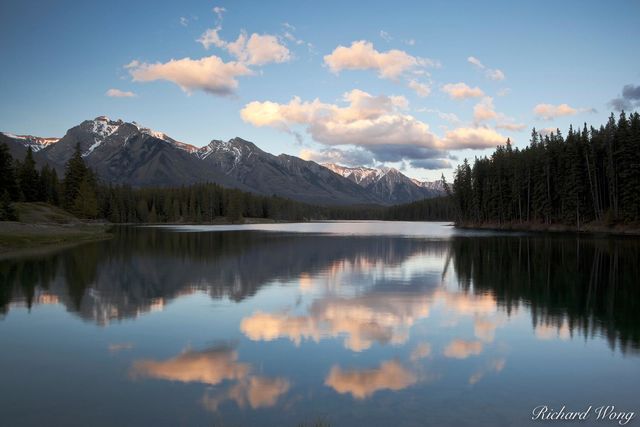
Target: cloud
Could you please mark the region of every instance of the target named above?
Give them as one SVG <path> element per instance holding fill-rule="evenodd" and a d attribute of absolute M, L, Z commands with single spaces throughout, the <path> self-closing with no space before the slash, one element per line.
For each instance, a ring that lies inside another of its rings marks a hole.
<path fill-rule="evenodd" d="M 488 68 L 476 57 L 471 56 L 467 58 L 467 61 L 473 65 L 478 69 L 484 71 L 486 77 L 492 80 L 500 81 L 505 79 L 504 73 L 499 69 L 494 69 Z"/>
<path fill-rule="evenodd" d="M 428 343 L 419 343 L 414 349 L 411 353 L 410 356 L 411 361 L 415 361 L 426 358 L 431 354 L 432 348 L 431 350 L 431 345 Z"/>
<path fill-rule="evenodd" d="M 539 104 L 534 107 L 533 111 L 535 115 L 546 120 L 550 120 L 562 116 L 574 115 L 578 113 L 578 110 L 572 107 L 567 104 L 554 105 L 550 104 Z"/>
<path fill-rule="evenodd" d="M 540 340 L 550 340 L 556 338 L 562 340 L 569 340 L 571 337 L 571 331 L 566 321 L 564 321 L 559 325 L 539 324 L 535 326 L 535 330 L 534 330 L 536 338 Z"/>
<path fill-rule="evenodd" d="M 490 120 L 494 119 L 498 117 L 498 113 L 496 113 L 492 97 L 484 97 L 479 103 L 474 106 L 474 121 L 479 122 Z"/>
<path fill-rule="evenodd" d="M 560 131 L 557 128 L 549 127 L 545 128 L 539 129 L 538 128 L 537 133 L 542 136 L 547 136 L 552 134 L 552 133 L 556 134 Z"/>
<path fill-rule="evenodd" d="M 473 355 L 479 355 L 482 351 L 483 347 L 481 341 L 468 341 L 460 339 L 455 339 L 446 346 L 444 350 L 444 354 L 446 357 L 460 359 L 465 359 Z"/>
<path fill-rule="evenodd" d="M 364 399 L 381 390 L 392 390 L 397 391 L 408 387 L 416 383 L 416 376 L 398 362 L 393 360 L 391 361 L 382 362 L 378 368 L 361 370 L 352 370 L 348 371 L 344 370 L 338 366 L 333 366 L 324 383 L 340 394 L 350 393 L 355 399 Z"/>
<path fill-rule="evenodd" d="M 428 84 L 422 83 L 414 79 L 411 79 L 408 84 L 408 87 L 415 91 L 418 96 L 423 97 L 427 97 L 431 92 L 431 88 Z"/>
<path fill-rule="evenodd" d="M 411 160 L 410 163 L 411 167 L 416 168 L 420 168 L 424 169 L 431 170 L 445 169 L 452 168 L 452 164 L 448 161 L 443 159 L 421 159 L 419 160 Z"/>
<path fill-rule="evenodd" d="M 374 96 L 356 89 L 344 94 L 343 101 L 349 105 L 343 107 L 333 104 L 323 103 L 318 99 L 308 102 L 295 97 L 288 104 L 281 104 L 269 101 L 261 102 L 255 101 L 248 104 L 240 111 L 243 120 L 256 126 L 267 126 L 284 129 L 292 125 L 304 125 L 315 141 L 330 145 L 358 145 L 368 148 L 373 146 L 404 145 L 414 145 L 418 147 L 435 148 L 436 140 L 428 125 L 402 112 L 408 105 L 408 101 L 403 96 Z"/>
<path fill-rule="evenodd" d="M 195 90 L 201 90 L 211 94 L 220 95 L 228 95 L 234 92 L 238 85 L 237 77 L 254 74 L 247 66 L 238 62 L 225 62 L 216 55 L 196 59 L 187 58 L 177 59 L 172 59 L 164 64 L 159 62 L 151 64 L 134 61 L 124 67 L 128 70 L 134 81 L 143 82 L 162 80 L 169 81 L 176 84 L 186 93 L 191 93 Z"/>
<path fill-rule="evenodd" d="M 109 97 L 124 98 L 136 97 L 136 93 L 129 91 L 124 91 L 117 89 L 112 88 L 108 90 L 107 90 L 105 94 L 105 95 Z"/>
<path fill-rule="evenodd" d="M 374 164 L 374 155 L 370 151 L 359 148 L 349 149 L 326 148 L 317 151 L 308 149 L 304 149 L 300 152 L 299 157 L 305 160 L 311 160 L 320 163 L 333 163 L 351 166 L 365 166 Z"/>
<path fill-rule="evenodd" d="M 572 107 L 565 103 L 557 105 L 549 104 L 538 104 L 534 107 L 533 111 L 536 116 L 541 119 L 547 120 L 551 120 L 559 117 L 566 116 L 575 115 L 579 113 L 589 112 L 593 113 L 597 111 L 592 108 L 576 108 Z"/>
<path fill-rule="evenodd" d="M 256 341 L 270 341 L 280 338 L 287 338 L 298 345 L 306 338 L 317 342 L 324 338 L 335 337 L 344 337 L 344 346 L 355 352 L 366 350 L 375 342 L 382 344 L 399 344 L 405 342 L 408 337 L 408 330 L 417 320 L 427 317 L 429 313 L 428 295 L 414 294 L 400 294 L 380 295 L 376 294 L 349 298 L 327 298 L 313 302 L 308 315 L 293 316 L 287 313 L 271 313 L 257 312 L 243 319 L 240 326 L 241 331 L 250 339 Z"/>
<path fill-rule="evenodd" d="M 215 15 L 216 13 L 217 19 L 218 21 L 222 21 L 223 17 L 223 15 L 226 11 L 225 7 L 215 6 L 212 10 Z"/>
<path fill-rule="evenodd" d="M 446 132 L 441 144 L 448 149 L 478 149 L 493 148 L 506 142 L 507 138 L 494 130 L 483 127 L 478 127 L 474 128 L 459 128 Z"/>
<path fill-rule="evenodd" d="M 316 142 L 329 146 L 351 145 L 372 153 L 375 159 L 380 162 L 396 162 L 405 159 L 443 159 L 447 157 L 446 150 L 467 148 L 478 149 L 494 147 L 505 142 L 507 138 L 488 128 L 459 128 L 448 132 L 441 140 L 430 130 L 429 125 L 406 113 L 408 102 L 403 96 L 374 96 L 360 90 L 355 89 L 343 95 L 344 106 L 322 102 L 318 99 L 311 101 L 303 101 L 296 96 L 287 103 L 278 103 L 270 101 L 254 101 L 246 104 L 240 113 L 244 121 L 259 127 L 267 126 L 291 133 L 294 126 L 303 126 Z M 318 154 L 310 151 L 305 153 L 309 158 L 320 159 L 325 154 L 338 157 L 345 153 L 335 151 Z M 449 167 L 449 162 L 440 162 L 437 167 Z M 361 152 L 350 152 L 349 154 L 365 154 Z"/>
<path fill-rule="evenodd" d="M 269 378 L 256 376 L 252 376 L 231 386 L 222 393 L 212 395 L 208 393 L 203 396 L 202 403 L 205 408 L 213 412 L 217 411 L 220 404 L 228 400 L 232 400 L 241 408 L 248 406 L 254 409 L 274 406 L 280 397 L 288 391 L 290 387 L 290 382 L 283 378 Z"/>
<path fill-rule="evenodd" d="M 444 92 L 448 94 L 450 98 L 455 99 L 464 99 L 484 96 L 484 92 L 478 87 L 471 88 L 466 84 L 462 82 L 457 83 L 453 84 L 452 83 L 444 85 L 441 89 Z"/>
<path fill-rule="evenodd" d="M 214 27 L 216 28 L 207 29 L 196 41 L 202 44 L 205 49 L 209 49 L 212 45 L 220 48 L 224 48 L 227 44 L 227 42 L 221 39 L 218 33 L 221 29 L 221 27 Z"/>
<path fill-rule="evenodd" d="M 196 40 L 207 50 L 212 46 L 226 50 L 240 62 L 249 65 L 264 65 L 270 63 L 280 63 L 289 61 L 291 57 L 290 51 L 285 45 L 281 44 L 277 37 L 272 35 L 252 33 L 249 37 L 246 32 L 242 31 L 236 40 L 232 42 L 228 42 L 224 40 L 219 36 L 220 26 L 208 29 Z"/>
<path fill-rule="evenodd" d="M 510 131 L 521 131 L 527 128 L 527 124 L 522 124 L 505 122 L 503 123 L 499 123 L 495 125 L 496 128 L 503 129 Z"/>
<path fill-rule="evenodd" d="M 449 113 L 443 112 L 437 109 L 421 108 L 415 110 L 419 112 L 433 113 L 437 114 L 439 118 L 447 121 L 451 123 L 457 124 L 461 122 L 460 118 L 454 113 Z"/>
<path fill-rule="evenodd" d="M 236 380 L 244 378 L 249 374 L 250 365 L 237 362 L 237 352 L 231 348 L 225 347 L 217 347 L 201 351 L 188 350 L 173 358 L 164 361 L 146 360 L 141 360 L 134 362 L 131 372 L 132 377 L 145 377 L 189 383 L 194 382 L 215 385 L 225 380 Z"/>
<path fill-rule="evenodd" d="M 187 27 L 189 23 L 189 19 L 186 17 L 180 17 L 179 20 L 180 25 Z"/>
<path fill-rule="evenodd" d="M 628 84 L 623 87 L 622 93 L 621 97 L 614 98 L 609 102 L 609 106 L 611 106 L 614 110 L 619 111 L 628 110 L 626 111 L 632 110 L 636 107 L 640 107 L 640 85 L 636 86 L 632 84 Z"/>
<path fill-rule="evenodd" d="M 203 397 L 202 402 L 204 407 L 212 411 L 216 410 L 221 403 L 227 400 L 233 400 L 241 407 L 248 405 L 252 408 L 256 408 L 273 406 L 281 396 L 289 390 L 291 384 L 284 378 L 270 378 L 252 375 L 250 364 L 237 362 L 238 355 L 235 350 L 226 346 L 220 346 L 201 351 L 187 350 L 175 357 L 164 361 L 146 360 L 135 361 L 130 372 L 134 378 L 145 377 L 187 383 L 195 382 L 214 386 L 227 381 L 235 381 L 225 391 L 212 396 L 207 393 Z"/>
<path fill-rule="evenodd" d="M 331 54 L 324 56 L 324 62 L 332 72 L 337 73 L 344 70 L 373 70 L 377 71 L 380 78 L 391 79 L 396 79 L 410 71 L 421 69 L 427 67 L 438 66 L 436 62 L 429 59 L 417 57 L 411 55 L 403 51 L 395 49 L 384 52 L 380 52 L 375 49 L 372 43 L 364 40 L 352 42 L 351 47 L 337 46 Z"/>
<path fill-rule="evenodd" d="M 509 88 L 502 88 L 504 89 L 500 89 L 497 93 L 498 94 L 496 95 L 501 97 L 509 95 L 511 93 L 511 89 Z"/>
<path fill-rule="evenodd" d="M 383 30 L 382 29 L 379 33 L 380 37 L 386 41 L 386 42 L 390 42 L 393 39 L 389 33 Z"/>
<path fill-rule="evenodd" d="M 495 120 L 496 122 L 495 127 L 511 131 L 520 131 L 526 128 L 525 124 L 514 123 L 514 120 L 502 113 L 497 112 L 494 106 L 492 97 L 484 97 L 479 103 L 474 106 L 474 120 L 476 124 L 486 121 Z"/>
<path fill-rule="evenodd" d="M 502 371 L 506 364 L 506 358 L 498 358 L 492 360 L 486 365 L 475 372 L 471 375 L 468 381 L 471 385 L 475 384 L 481 380 L 486 374 L 493 372 L 497 373 Z"/>

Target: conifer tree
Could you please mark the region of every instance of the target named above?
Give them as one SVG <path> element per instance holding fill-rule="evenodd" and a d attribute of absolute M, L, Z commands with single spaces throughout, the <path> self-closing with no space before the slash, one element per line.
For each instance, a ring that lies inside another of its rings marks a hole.
<path fill-rule="evenodd" d="M 40 193 L 39 188 L 40 188 L 39 175 L 34 161 L 32 148 L 29 146 L 24 160 L 20 165 L 18 173 L 18 178 L 22 200 L 29 202 L 34 202 L 39 200 Z"/>

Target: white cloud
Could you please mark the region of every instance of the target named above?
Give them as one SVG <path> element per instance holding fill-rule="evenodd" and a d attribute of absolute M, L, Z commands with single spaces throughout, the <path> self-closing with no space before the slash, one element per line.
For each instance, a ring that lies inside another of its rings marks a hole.
<path fill-rule="evenodd" d="M 388 42 L 390 42 L 392 39 L 391 35 L 387 32 L 383 30 L 381 30 L 379 34 L 381 38 Z"/>
<path fill-rule="evenodd" d="M 460 359 L 465 359 L 473 355 L 479 355 L 482 351 L 483 347 L 481 341 L 468 341 L 460 339 L 455 339 L 446 346 L 444 350 L 444 354 L 446 357 Z"/>
<path fill-rule="evenodd" d="M 371 164 L 375 162 L 393 162 L 422 159 L 446 159 L 448 154 L 445 150 L 490 148 L 505 142 L 507 138 L 488 128 L 460 128 L 447 132 L 444 138 L 440 138 L 431 131 L 429 125 L 406 113 L 408 102 L 403 96 L 374 96 L 360 90 L 353 90 L 343 95 L 343 105 L 325 103 L 320 100 L 304 101 L 296 96 L 287 103 L 253 101 L 247 104 L 241 111 L 241 116 L 244 121 L 259 127 L 267 126 L 294 134 L 293 127 L 302 126 L 313 140 L 330 148 L 318 151 L 304 149 L 301 155 L 305 158 L 325 162 L 332 162 L 344 164 Z M 451 166 L 447 161 L 429 163 L 430 168 Z M 348 146 L 346 150 L 337 150 L 335 146 Z"/>
<path fill-rule="evenodd" d="M 547 104 L 538 104 L 534 107 L 533 111 L 536 116 L 542 119 L 547 120 L 551 120 L 558 117 L 578 114 L 580 112 L 586 111 L 586 109 L 579 109 L 572 107 L 565 103 L 557 105 Z"/>
<path fill-rule="evenodd" d="M 436 139 L 434 134 L 430 132 L 428 125 L 401 111 L 408 107 L 408 101 L 403 96 L 373 96 L 358 89 L 345 93 L 343 101 L 349 104 L 345 107 L 324 103 L 317 99 L 310 102 L 304 102 L 296 96 L 288 104 L 280 104 L 268 101 L 264 102 L 251 102 L 242 109 L 241 114 L 243 120 L 256 126 L 268 126 L 285 129 L 294 124 L 305 125 L 315 141 L 330 145 L 344 145 L 351 144 L 365 146 L 401 144 L 407 144 L 431 148 L 435 147 Z"/>
<path fill-rule="evenodd" d="M 442 87 L 442 91 L 448 94 L 450 98 L 455 99 L 464 99 L 484 96 L 484 92 L 478 87 L 474 87 L 472 88 L 462 82 L 460 82 L 455 84 L 451 83 L 447 84 Z"/>
<path fill-rule="evenodd" d="M 344 370 L 335 364 L 325 380 L 325 384 L 341 394 L 349 393 L 356 399 L 364 399 L 369 397 L 377 391 L 382 390 L 401 390 L 410 386 L 417 382 L 417 377 L 396 360 L 384 361 L 376 368 L 360 370 Z"/>
<path fill-rule="evenodd" d="M 474 119 L 476 122 L 480 122 L 494 119 L 498 117 L 498 113 L 496 113 L 493 103 L 493 97 L 484 97 L 479 103 L 474 106 Z"/>
<path fill-rule="evenodd" d="M 220 21 L 223 19 L 223 15 L 226 11 L 227 10 L 223 7 L 217 6 L 212 9 L 212 10 L 216 15 L 217 16 L 217 20 Z"/>
<path fill-rule="evenodd" d="M 444 137 L 442 140 L 442 145 L 448 149 L 480 149 L 493 148 L 506 142 L 507 138 L 494 130 L 483 127 L 477 127 L 475 128 L 459 128 L 446 132 Z"/>
<path fill-rule="evenodd" d="M 485 76 L 492 80 L 500 81 L 505 79 L 505 74 L 499 69 L 494 69 L 488 68 L 476 57 L 471 56 L 467 58 L 467 61 L 480 70 L 484 70 Z"/>
<path fill-rule="evenodd" d="M 501 70 L 497 69 L 492 69 L 494 70 L 487 70 L 486 74 L 491 80 L 495 80 L 500 81 L 505 79 L 505 75 L 504 74 Z"/>
<path fill-rule="evenodd" d="M 311 160 L 320 163 L 332 163 L 350 166 L 366 166 L 374 164 L 374 155 L 369 151 L 361 148 L 347 149 L 325 148 L 320 150 L 304 149 L 299 152 L 299 157 L 305 160 Z"/>
<path fill-rule="evenodd" d="M 189 23 L 189 19 L 186 17 L 180 17 L 179 21 L 181 26 L 187 27 Z"/>
<path fill-rule="evenodd" d="M 215 46 L 221 48 L 225 47 L 227 43 L 219 37 L 218 33 L 221 29 L 221 27 L 216 27 L 211 29 L 207 29 L 200 37 L 197 41 L 202 44 L 205 49 L 209 49 L 211 46 Z"/>
<path fill-rule="evenodd" d="M 527 128 L 526 124 L 515 123 L 509 122 L 502 122 L 504 123 L 499 123 L 494 127 L 501 129 L 512 131 L 521 131 Z"/>
<path fill-rule="evenodd" d="M 410 71 L 437 65 L 437 63 L 429 59 L 417 57 L 411 55 L 403 51 L 395 49 L 384 52 L 380 52 L 375 49 L 372 43 L 364 40 L 352 42 L 351 47 L 339 46 L 330 54 L 324 56 L 324 62 L 332 72 L 337 73 L 344 70 L 376 70 L 380 78 L 393 79 L 397 79 L 402 75 Z"/>
<path fill-rule="evenodd" d="M 218 34 L 222 27 L 218 27 L 207 30 L 196 40 L 204 46 L 206 50 L 213 46 L 226 50 L 239 61 L 245 64 L 252 65 L 263 65 L 269 63 L 280 63 L 289 61 L 292 58 L 290 52 L 286 46 L 280 43 L 277 37 L 272 35 L 252 33 L 249 37 L 246 32 L 242 31 L 236 40 L 232 42 L 228 42 L 222 39 Z"/>
<path fill-rule="evenodd" d="M 165 63 L 156 62 L 152 64 L 133 61 L 126 66 L 134 81 L 143 82 L 162 80 L 173 82 L 186 92 L 191 93 L 195 90 L 200 90 L 217 95 L 227 95 L 233 93 L 238 85 L 237 77 L 254 73 L 244 64 L 237 62 L 224 62 L 217 55 L 195 59 L 188 58 L 173 59 Z"/>
<path fill-rule="evenodd" d="M 515 123 L 513 119 L 502 113 L 497 112 L 494 106 L 492 97 L 484 97 L 479 103 L 474 106 L 474 120 L 476 124 L 487 121 L 495 120 L 496 124 L 495 127 L 501 129 L 512 131 L 520 131 L 526 128 L 526 124 L 521 124 Z"/>
<path fill-rule="evenodd" d="M 410 88 L 415 91 L 418 96 L 423 97 L 427 97 L 431 92 L 431 88 L 428 84 L 422 83 L 414 79 L 411 79 L 408 84 L 409 88 Z"/>
<path fill-rule="evenodd" d="M 460 118 L 454 113 L 449 113 L 443 112 L 437 109 L 421 108 L 415 110 L 419 112 L 433 113 L 437 114 L 439 118 L 447 121 L 451 123 L 457 124 L 461 122 Z"/>
<path fill-rule="evenodd" d="M 511 89 L 509 88 L 502 88 L 504 89 L 500 89 L 497 93 L 497 95 L 501 97 L 509 95 L 511 93 Z"/>
<path fill-rule="evenodd" d="M 112 88 L 108 90 L 107 90 L 105 94 L 106 96 L 110 97 L 123 98 L 127 98 L 134 97 L 137 95 L 133 92 L 129 91 L 124 91 L 117 89 Z"/>

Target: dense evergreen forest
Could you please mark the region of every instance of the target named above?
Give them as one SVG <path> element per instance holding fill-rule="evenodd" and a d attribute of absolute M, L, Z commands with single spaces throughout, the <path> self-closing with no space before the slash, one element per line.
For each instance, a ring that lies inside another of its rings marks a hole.
<path fill-rule="evenodd" d="M 584 126 L 582 130 L 570 129 L 564 138 L 559 130 L 548 135 L 542 135 L 533 129 L 529 146 L 521 150 L 513 148 L 508 140 L 505 146 L 498 147 L 491 157 L 476 158 L 473 167 L 466 161 L 457 168 L 452 193 L 456 209 L 456 218 L 459 223 L 476 224 L 532 223 L 541 224 L 564 224 L 579 227 L 586 223 L 595 222 L 608 225 L 637 223 L 640 219 L 640 115 L 636 113 L 627 116 L 623 111 L 617 120 L 612 113 L 606 124 L 597 128 Z"/>
<path fill-rule="evenodd" d="M 91 170 L 86 166 L 78 148 L 66 166 L 63 179 L 59 180 L 56 171 L 47 166 L 37 170 L 30 147 L 23 161 L 17 161 L 12 158 L 6 145 L 0 143 L 0 220 L 16 219 L 11 203 L 16 201 L 35 202 L 45 202 L 61 207 L 79 217 L 86 219 L 104 219 L 114 223 L 207 223 L 223 217 L 230 222 L 240 222 L 245 218 L 258 218 L 285 221 L 356 219 L 446 220 L 452 218 L 454 213 L 453 204 L 446 198 L 429 199 L 401 207 L 361 206 L 335 207 L 315 206 L 275 196 L 268 197 L 222 187 L 216 184 L 206 183 L 176 188 L 149 188 L 135 189 L 125 186 L 113 186 L 101 184 Z"/>

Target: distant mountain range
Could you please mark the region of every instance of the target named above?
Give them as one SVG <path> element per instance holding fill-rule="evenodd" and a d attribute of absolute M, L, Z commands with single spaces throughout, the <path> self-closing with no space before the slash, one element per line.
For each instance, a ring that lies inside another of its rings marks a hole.
<path fill-rule="evenodd" d="M 103 182 L 141 187 L 156 186 L 176 186 L 207 182 L 212 182 L 225 186 L 266 195 L 276 195 L 304 202 L 326 205 L 373 204 L 398 204 L 443 195 L 441 182 L 423 182 L 409 178 L 394 168 L 372 168 L 360 167 L 350 168 L 333 164 L 324 165 L 283 154 L 276 156 L 262 150 L 251 142 L 236 137 L 228 141 L 213 140 L 207 145 L 200 148 L 176 140 L 163 133 L 141 126 L 135 122 L 126 122 L 101 116 L 91 120 L 87 120 L 72 128 L 61 138 L 44 138 L 28 135 L 17 135 L 4 132 L 0 134 L 0 141 L 8 145 L 14 158 L 22 159 L 30 146 L 39 165 L 49 164 L 61 173 L 78 144 L 86 162 L 98 175 Z"/>

